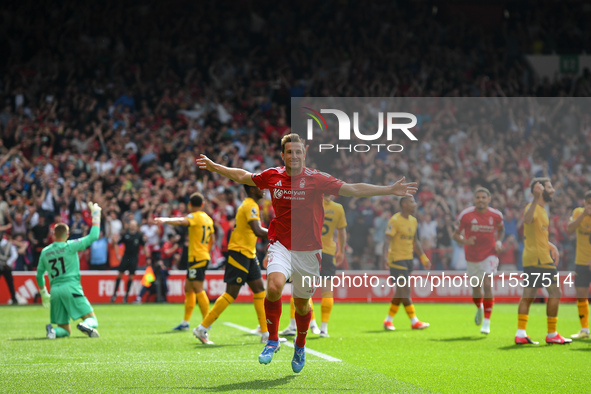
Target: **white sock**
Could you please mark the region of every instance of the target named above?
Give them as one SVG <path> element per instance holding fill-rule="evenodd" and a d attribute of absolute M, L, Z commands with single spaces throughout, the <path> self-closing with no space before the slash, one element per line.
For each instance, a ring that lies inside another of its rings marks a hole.
<path fill-rule="evenodd" d="M 483 321 L 483 325 L 489 326 L 490 324 L 490 319 L 484 318 Z"/>
<path fill-rule="evenodd" d="M 310 322 L 310 327 L 318 327 L 317 323 L 315 319 L 312 319 Z"/>
<path fill-rule="evenodd" d="M 207 332 L 208 330 L 209 329 L 205 327 L 201 324 L 199 324 L 198 329 L 199 330 L 203 330 Z"/>
<path fill-rule="evenodd" d="M 516 333 L 516 336 L 520 338 L 524 338 L 528 336 L 527 335 L 526 330 L 520 329 L 518 329 Z"/>
<path fill-rule="evenodd" d="M 185 320 L 184 320 L 180 323 L 183 325 L 189 325 L 189 322 Z"/>
<path fill-rule="evenodd" d="M 291 318 L 290 321 L 289 327 L 290 329 L 294 329 L 294 331 L 297 327 L 295 318 Z"/>
<path fill-rule="evenodd" d="M 321 331 L 326 332 L 327 332 L 327 328 L 328 324 L 329 323 L 323 322 L 321 324 Z"/>
<path fill-rule="evenodd" d="M 581 330 L 582 332 L 586 332 L 588 335 L 590 332 L 589 328 L 582 328 Z"/>
<path fill-rule="evenodd" d="M 419 320 L 416 316 L 412 318 L 411 319 L 411 324 L 413 325 L 419 321 Z"/>
<path fill-rule="evenodd" d="M 556 336 L 558 334 L 556 331 L 552 333 L 548 333 L 547 336 L 548 338 L 552 338 Z"/>
<path fill-rule="evenodd" d="M 387 322 L 393 322 L 393 316 L 387 315 L 386 319 L 384 320 Z"/>

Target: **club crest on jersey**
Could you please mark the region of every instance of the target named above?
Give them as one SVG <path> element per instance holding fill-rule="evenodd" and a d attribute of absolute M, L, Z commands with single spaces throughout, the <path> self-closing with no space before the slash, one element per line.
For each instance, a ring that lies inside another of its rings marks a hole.
<path fill-rule="evenodd" d="M 305 186 L 305 178 L 302 178 L 300 181 L 299 187 L 302 188 L 306 187 Z"/>
<path fill-rule="evenodd" d="M 283 195 L 283 190 L 281 189 L 274 189 L 273 193 L 273 197 L 276 199 L 281 199 Z"/>

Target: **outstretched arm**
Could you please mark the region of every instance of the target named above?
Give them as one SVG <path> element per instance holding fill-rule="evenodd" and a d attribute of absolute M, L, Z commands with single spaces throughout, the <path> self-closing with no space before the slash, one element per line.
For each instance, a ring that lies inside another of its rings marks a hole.
<path fill-rule="evenodd" d="M 363 183 L 350 184 L 346 183 L 342 185 L 339 191 L 339 195 L 343 196 L 364 197 L 368 197 L 382 195 L 394 195 L 406 197 L 410 197 L 417 192 L 416 182 L 404 183 L 405 176 L 392 185 L 385 186 L 381 186 Z"/>
<path fill-rule="evenodd" d="M 153 220 L 157 224 L 166 224 L 177 225 L 188 226 L 190 225 L 189 220 L 185 217 L 158 217 Z"/>
<path fill-rule="evenodd" d="M 216 172 L 223 176 L 228 178 L 236 182 L 252 186 L 257 186 L 252 179 L 253 174 L 245 170 L 237 168 L 232 168 L 221 165 L 214 162 L 205 155 L 201 154 L 199 158 L 195 160 L 198 167 L 202 169 L 206 169 L 212 172 Z"/>

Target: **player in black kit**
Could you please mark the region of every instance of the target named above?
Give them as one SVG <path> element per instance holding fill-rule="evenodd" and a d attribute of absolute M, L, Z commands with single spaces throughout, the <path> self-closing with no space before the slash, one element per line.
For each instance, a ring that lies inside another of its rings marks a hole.
<path fill-rule="evenodd" d="M 118 270 L 119 272 L 116 280 L 114 293 L 111 298 L 111 303 L 114 303 L 117 297 L 117 293 L 121 279 L 126 271 L 128 271 L 128 275 L 127 284 L 123 300 L 124 304 L 128 302 L 128 296 L 136 269 L 137 269 L 140 246 L 144 247 L 146 256 L 148 255 L 145 244 L 145 237 L 138 229 L 138 224 L 135 220 L 131 220 L 128 229 L 121 237 L 120 242 L 126 246 Z"/>

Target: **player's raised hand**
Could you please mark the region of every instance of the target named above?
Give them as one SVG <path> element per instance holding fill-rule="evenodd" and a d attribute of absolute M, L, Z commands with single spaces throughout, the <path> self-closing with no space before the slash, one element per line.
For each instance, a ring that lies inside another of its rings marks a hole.
<path fill-rule="evenodd" d="M 394 195 L 406 197 L 410 197 L 417 192 L 417 182 L 404 183 L 406 177 L 402 177 L 402 178 L 392 185 L 392 194 Z"/>
<path fill-rule="evenodd" d="M 89 209 L 92 217 L 92 221 L 93 225 L 100 225 L 101 215 L 102 208 L 96 203 L 93 203 L 89 201 L 88 204 Z"/>
<path fill-rule="evenodd" d="M 161 217 L 158 217 L 154 218 L 154 223 L 157 224 L 165 224 L 166 222 L 165 218 Z"/>
<path fill-rule="evenodd" d="M 200 157 L 196 159 L 196 162 L 197 166 L 201 169 L 206 169 L 210 171 L 215 171 L 215 163 L 210 159 L 206 156 L 200 153 Z"/>
<path fill-rule="evenodd" d="M 544 190 L 544 185 L 540 182 L 539 182 L 534 185 L 533 192 L 534 198 L 538 199 L 543 194 Z"/>

